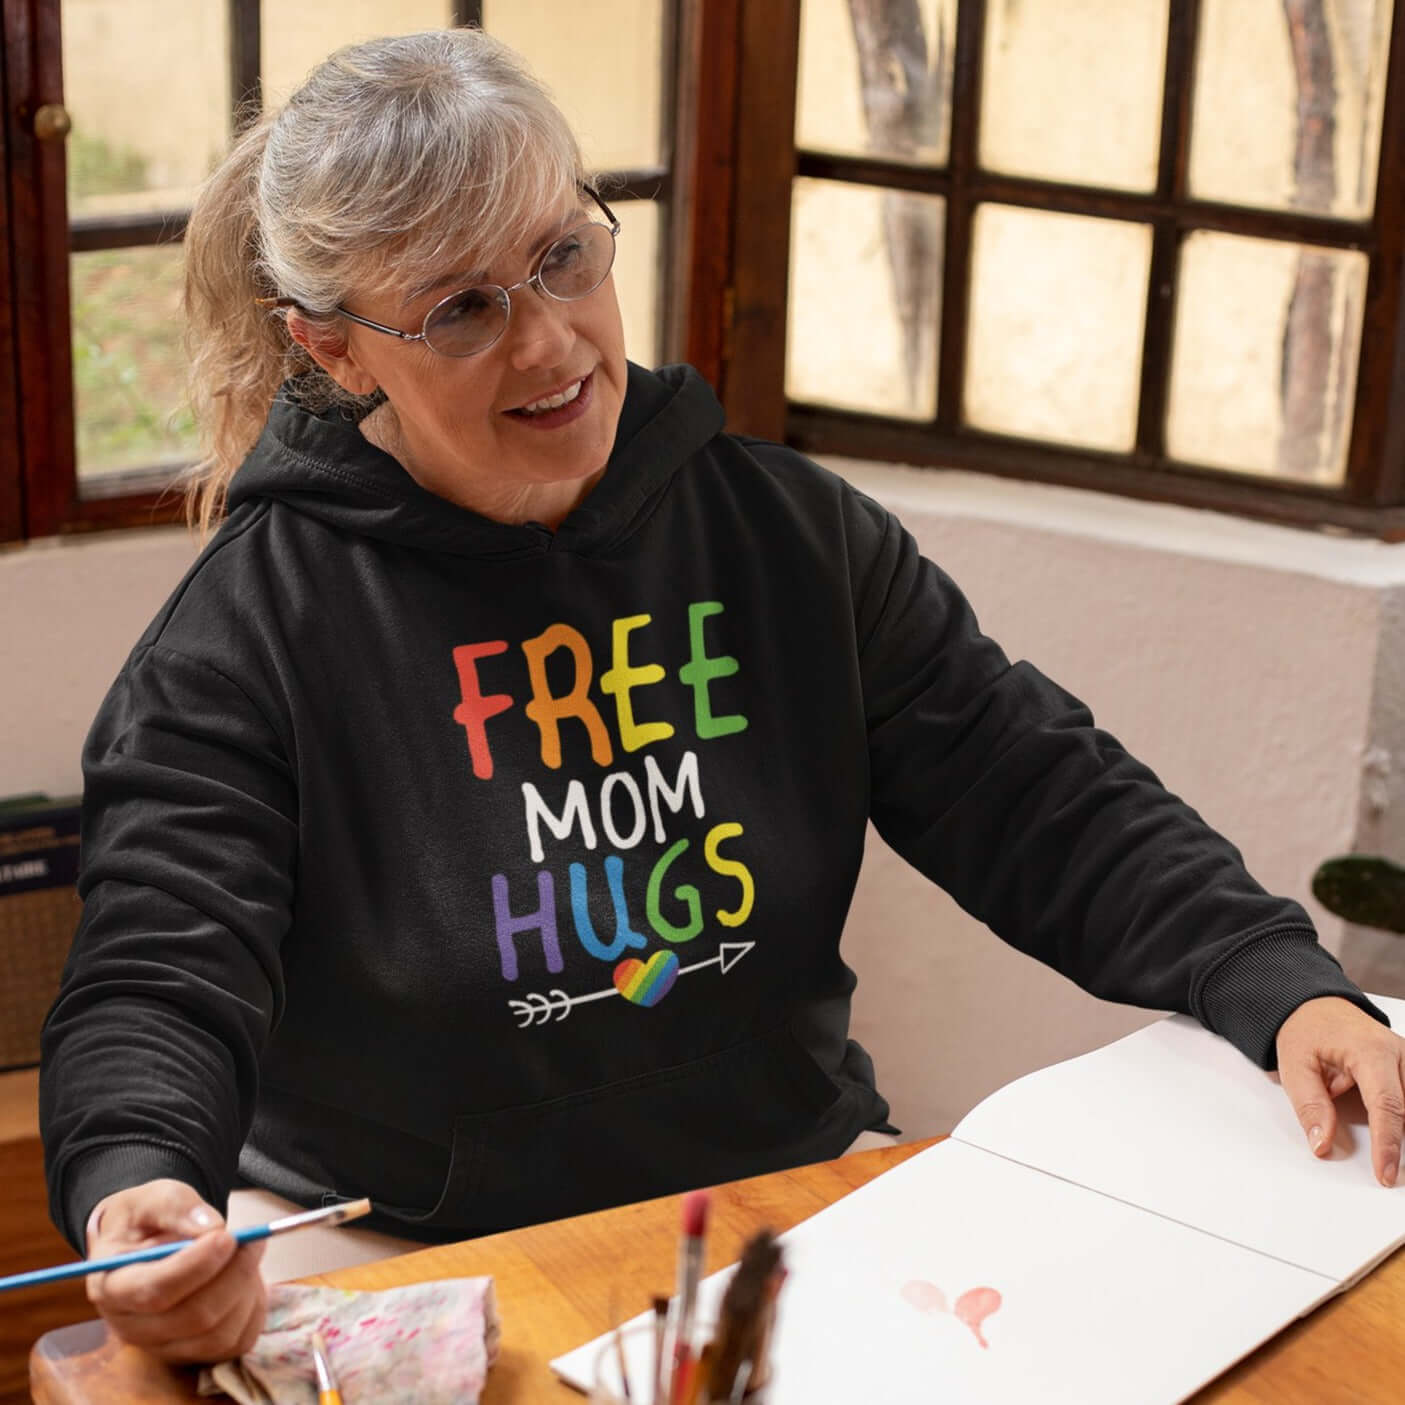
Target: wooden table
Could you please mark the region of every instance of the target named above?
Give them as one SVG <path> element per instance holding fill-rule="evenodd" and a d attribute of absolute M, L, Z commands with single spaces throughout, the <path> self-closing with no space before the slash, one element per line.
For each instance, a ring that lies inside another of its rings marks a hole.
<path fill-rule="evenodd" d="M 50 1222 L 38 1120 L 38 1069 L 0 1073 L 0 1277 L 35 1269 L 73 1257 L 72 1251 Z M 6 1296 L 0 1303 L 0 1404 L 28 1400 L 26 1358 L 36 1338 L 62 1325 L 78 1322 L 92 1314 L 81 1280 L 69 1280 Z"/>
<path fill-rule="evenodd" d="M 381 1289 L 430 1278 L 493 1275 L 504 1326 L 502 1351 L 482 1399 L 484 1405 L 580 1405 L 583 1397 L 557 1381 L 547 1361 L 612 1326 L 611 1306 L 623 1316 L 644 1309 L 651 1293 L 670 1290 L 675 1267 L 680 1197 L 665 1198 L 417 1253 L 313 1277 L 305 1281 L 358 1289 Z M 1405 1255 L 1396 1255 L 1361 1283 L 1285 1331 L 1194 1398 L 1199 1405 L 1368 1405 L 1405 1399 Z M 31 1387 L 36 1405 L 151 1405 L 195 1401 L 192 1373 L 175 1370 L 108 1338 L 102 1323 L 92 1322 L 48 1332 L 31 1352 Z M 713 1198 L 706 1270 L 712 1272 L 735 1259 L 744 1241 L 762 1225 L 785 1230 L 931 1143 L 927 1142 L 874 1151 L 720 1187 Z"/>

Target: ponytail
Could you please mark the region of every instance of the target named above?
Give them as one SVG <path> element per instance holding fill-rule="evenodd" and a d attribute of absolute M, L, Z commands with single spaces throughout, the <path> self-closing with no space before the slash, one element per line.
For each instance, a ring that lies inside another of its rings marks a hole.
<path fill-rule="evenodd" d="M 288 336 L 282 317 L 257 305 L 255 299 L 274 294 L 261 270 L 256 209 L 258 175 L 272 122 L 267 116 L 250 127 L 202 189 L 193 209 L 186 234 L 185 305 L 191 403 L 202 432 L 204 455 L 191 472 L 186 488 L 186 520 L 205 537 L 223 514 L 229 480 L 258 437 L 279 385 L 305 358 Z"/>

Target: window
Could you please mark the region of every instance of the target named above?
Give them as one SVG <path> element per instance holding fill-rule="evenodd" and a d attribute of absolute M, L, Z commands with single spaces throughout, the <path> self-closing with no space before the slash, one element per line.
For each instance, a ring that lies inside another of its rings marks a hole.
<path fill-rule="evenodd" d="M 1405 219 L 1405 25 L 1392 26 L 1392 0 L 787 0 L 743 21 L 732 351 L 726 397 L 733 422 L 812 451 L 963 467 L 1390 535 L 1405 533 L 1405 318 L 1401 309 L 1402 223 Z"/>
<path fill-rule="evenodd" d="M 563 6 L 555 0 L 180 0 L 5 0 L 4 50 L 11 116 L 4 134 L 11 172 L 6 195 L 12 240 L 0 253 L 0 273 L 15 295 L 0 325 L 0 541 L 89 528 L 171 521 L 181 513 L 173 482 L 195 453 L 194 428 L 185 405 L 180 309 L 181 239 L 195 190 L 223 154 L 248 105 L 279 100 L 330 49 L 371 36 L 457 23 L 480 24 L 524 52 L 573 121 L 592 169 L 608 172 L 609 198 L 623 226 L 616 269 L 631 356 L 646 362 L 681 353 L 690 334 L 684 318 L 692 218 L 707 205 L 679 186 L 674 174 L 696 149 L 690 114 L 675 111 L 680 95 L 696 97 L 703 6 L 694 0 L 605 0 L 590 6 Z"/>

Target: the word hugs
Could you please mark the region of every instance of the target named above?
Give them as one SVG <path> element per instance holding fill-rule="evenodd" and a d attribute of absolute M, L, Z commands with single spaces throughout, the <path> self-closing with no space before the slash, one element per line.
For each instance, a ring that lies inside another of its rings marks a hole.
<path fill-rule="evenodd" d="M 756 890 L 746 864 L 723 852 L 723 845 L 743 836 L 743 826 L 732 822 L 713 825 L 698 842 L 686 837 L 677 838 L 660 856 L 636 875 L 629 872 L 624 856 L 606 853 L 598 867 L 574 861 L 567 866 L 565 883 L 549 867 L 537 870 L 533 892 L 513 894 L 506 874 L 494 874 L 492 881 L 494 919 L 503 979 L 515 983 L 519 975 L 518 941 L 524 938 L 541 953 L 542 965 L 534 969 L 558 975 L 566 966 L 561 936 L 566 912 L 580 949 L 594 959 L 612 964 L 631 952 L 650 948 L 650 934 L 673 946 L 691 941 L 702 932 L 709 918 L 729 929 L 743 925 L 752 912 Z M 590 914 L 590 890 L 603 877 L 613 913 L 613 932 L 607 936 L 597 931 Z M 709 884 L 706 899 L 698 882 Z"/>

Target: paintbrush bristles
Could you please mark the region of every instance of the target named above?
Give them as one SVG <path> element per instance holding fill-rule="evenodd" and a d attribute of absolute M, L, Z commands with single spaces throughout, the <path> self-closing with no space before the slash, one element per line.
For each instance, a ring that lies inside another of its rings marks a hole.
<path fill-rule="evenodd" d="M 276 1235 L 318 1224 L 325 1228 L 334 1227 L 371 1213 L 373 1205 L 369 1199 L 363 1198 L 331 1206 L 287 1215 L 269 1221 L 266 1227 L 268 1235 Z"/>
<path fill-rule="evenodd" d="M 770 1229 L 762 1229 L 745 1247 L 721 1303 L 720 1317 L 757 1311 L 764 1300 L 767 1285 L 771 1275 L 780 1265 L 781 1249 Z"/>
<path fill-rule="evenodd" d="M 744 1368 L 747 1373 L 743 1389 L 754 1379 L 757 1386 L 764 1383 L 763 1358 L 776 1277 L 781 1271 L 781 1249 L 770 1230 L 762 1230 L 746 1245 L 719 1307 L 716 1346 L 709 1386 L 712 1397 L 727 1400 L 734 1396 L 734 1387 Z"/>
<path fill-rule="evenodd" d="M 665 1405 L 666 1381 L 666 1371 L 665 1352 L 669 1298 L 665 1295 L 653 1295 L 652 1306 L 654 1318 L 653 1363 L 650 1405 Z"/>
<path fill-rule="evenodd" d="M 328 1396 L 339 1390 L 338 1383 L 332 1368 L 325 1341 L 320 1332 L 313 1332 L 311 1342 L 318 1391 L 320 1396 Z"/>

